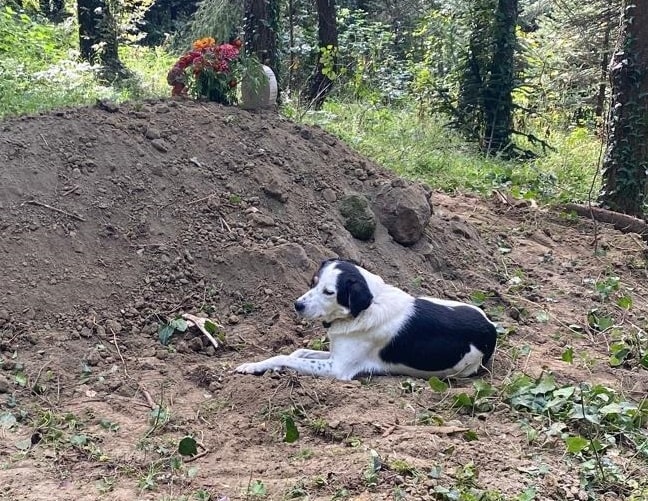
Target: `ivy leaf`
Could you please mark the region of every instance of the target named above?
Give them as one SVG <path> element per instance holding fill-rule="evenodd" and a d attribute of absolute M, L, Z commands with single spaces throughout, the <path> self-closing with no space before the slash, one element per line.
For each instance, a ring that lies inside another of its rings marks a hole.
<path fill-rule="evenodd" d="M 197 445 L 197 441 L 193 437 L 187 436 L 180 440 L 178 447 L 178 451 L 181 455 L 186 456 L 194 456 L 198 454 Z"/>
<path fill-rule="evenodd" d="M 468 394 L 464 393 L 460 393 L 460 394 L 454 396 L 453 408 L 454 407 L 472 407 L 473 405 L 473 400 Z"/>
<path fill-rule="evenodd" d="M 436 392 L 441 393 L 445 392 L 449 388 L 448 384 L 437 377 L 432 376 L 428 381 L 428 383 L 431 389 Z"/>
<path fill-rule="evenodd" d="M 81 447 L 87 444 L 88 440 L 88 437 L 84 435 L 74 435 L 69 438 L 71 444 L 75 446 Z"/>
<path fill-rule="evenodd" d="M 579 453 L 583 450 L 589 445 L 589 441 L 581 436 L 571 436 L 564 439 L 567 447 L 567 452 L 575 454 Z"/>
<path fill-rule="evenodd" d="M 15 447 L 20 450 L 24 452 L 30 449 L 32 445 L 32 443 L 31 438 L 26 438 L 15 443 Z"/>
<path fill-rule="evenodd" d="M 619 298 L 618 298 L 616 302 L 617 305 L 621 308 L 626 310 L 630 310 L 632 308 L 633 302 L 631 297 L 629 296 L 623 296 Z"/>
<path fill-rule="evenodd" d="M 11 428 L 15 425 L 17 421 L 15 417 L 12 413 L 8 412 L 1 414 L 0 417 L 0 429 L 3 430 L 7 430 Z"/>
<path fill-rule="evenodd" d="M 573 347 L 569 346 L 568 346 L 562 354 L 561 357 L 562 361 L 572 364 L 573 363 L 574 355 Z"/>
<path fill-rule="evenodd" d="M 188 329 L 188 325 L 185 319 L 181 318 L 176 318 L 169 323 L 174 329 L 180 332 L 184 332 Z"/>
<path fill-rule="evenodd" d="M 530 393 L 537 395 L 540 394 L 545 394 L 552 391 L 556 389 L 555 379 L 553 375 L 549 373 L 544 373 L 535 387 L 530 389 Z"/>
<path fill-rule="evenodd" d="M 175 331 L 175 328 L 170 324 L 164 324 L 159 327 L 158 332 L 158 336 L 159 340 L 162 345 L 167 346 L 171 337 Z"/>
<path fill-rule="evenodd" d="M 15 382 L 20 386 L 25 387 L 27 383 L 27 377 L 24 372 L 17 372 L 14 376 Z"/>
<path fill-rule="evenodd" d="M 293 418 L 289 415 L 284 415 L 282 419 L 284 427 L 284 436 L 283 440 L 287 443 L 293 443 L 299 439 L 299 432 L 296 426 Z"/>

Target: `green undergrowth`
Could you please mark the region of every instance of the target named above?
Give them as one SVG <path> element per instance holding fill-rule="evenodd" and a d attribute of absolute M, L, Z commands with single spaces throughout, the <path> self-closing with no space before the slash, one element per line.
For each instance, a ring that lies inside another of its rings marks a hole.
<path fill-rule="evenodd" d="M 418 116 L 414 110 L 390 108 L 354 103 L 327 102 L 322 111 L 310 111 L 300 116 L 305 122 L 319 125 L 339 137 L 352 147 L 375 161 L 405 177 L 421 180 L 435 188 L 450 192 L 464 191 L 488 194 L 494 189 L 507 189 L 516 197 L 548 202 L 581 201 L 586 200 L 599 159 L 601 144 L 592 132 L 583 127 L 575 127 L 570 130 L 559 132 L 553 131 L 547 141 L 556 151 L 548 150 L 533 160 L 513 161 L 494 157 L 488 158 L 479 153 L 476 146 L 465 142 L 457 133 L 444 126 L 447 120 L 440 116 Z M 288 115 L 298 119 L 299 114 L 293 110 L 287 110 Z M 516 138 L 522 148 L 531 148 L 522 140 Z M 596 196 L 598 183 L 593 191 Z"/>
<path fill-rule="evenodd" d="M 118 82 L 106 82 L 98 78 L 98 67 L 79 61 L 77 26 L 71 19 L 63 23 L 55 24 L 17 12 L 8 6 L 0 7 L 0 116 L 34 113 L 67 106 L 76 106 L 93 103 L 96 99 L 107 98 L 119 101 L 169 95 L 169 88 L 165 81 L 166 73 L 175 60 L 161 48 L 149 48 L 126 45 L 120 49 L 120 58 L 130 73 L 129 77 Z"/>

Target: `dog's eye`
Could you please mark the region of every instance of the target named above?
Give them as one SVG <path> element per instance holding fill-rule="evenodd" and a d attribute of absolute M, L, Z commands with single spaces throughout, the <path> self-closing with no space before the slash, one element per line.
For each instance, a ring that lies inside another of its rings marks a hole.
<path fill-rule="evenodd" d="M 326 295 L 330 295 L 328 296 L 335 294 L 335 292 L 333 291 L 327 290 L 329 289 L 324 289 L 323 293 Z"/>

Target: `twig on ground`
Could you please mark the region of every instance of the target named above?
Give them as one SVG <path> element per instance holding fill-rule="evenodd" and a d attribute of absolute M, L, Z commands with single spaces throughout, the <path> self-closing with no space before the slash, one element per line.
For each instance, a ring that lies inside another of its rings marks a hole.
<path fill-rule="evenodd" d="M 122 363 L 124 373 L 127 378 L 132 380 L 136 383 L 137 387 L 142 393 L 148 405 L 152 409 L 156 409 L 156 404 L 149 393 L 146 389 L 141 382 L 137 381 L 129 374 L 125 360 L 123 357 L 116 338 L 116 334 L 113 329 L 110 329 L 112 336 L 112 342 L 116 349 L 118 355 Z"/>
<path fill-rule="evenodd" d="M 78 214 L 71 213 L 36 200 L 29 200 L 22 203 L 21 205 L 29 204 L 39 206 L 67 216 L 82 222 L 87 220 L 81 216 L 77 215 Z"/>

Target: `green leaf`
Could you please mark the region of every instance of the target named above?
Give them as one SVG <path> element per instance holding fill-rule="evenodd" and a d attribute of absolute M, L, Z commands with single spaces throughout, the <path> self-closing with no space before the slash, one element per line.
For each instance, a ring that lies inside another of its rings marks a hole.
<path fill-rule="evenodd" d="M 69 438 L 71 444 L 75 446 L 81 447 L 87 444 L 88 440 L 88 437 L 84 435 L 74 435 Z"/>
<path fill-rule="evenodd" d="M 194 456 L 198 454 L 197 445 L 197 441 L 193 437 L 187 436 L 180 440 L 178 447 L 178 451 L 181 455 L 186 456 Z"/>
<path fill-rule="evenodd" d="M 562 354 L 561 357 L 562 361 L 572 364 L 573 363 L 574 355 L 573 347 L 569 346 L 568 346 Z"/>
<path fill-rule="evenodd" d="M 431 389 L 436 392 L 441 393 L 445 392 L 449 388 L 448 384 L 437 377 L 433 376 L 434 377 L 429 378 L 428 383 Z"/>
<path fill-rule="evenodd" d="M 15 443 L 16 448 L 22 451 L 26 451 L 30 449 L 32 445 L 31 438 L 31 437 L 19 441 Z"/>
<path fill-rule="evenodd" d="M 267 495 L 267 489 L 261 480 L 255 480 L 248 485 L 248 491 L 249 495 L 257 497 L 263 497 Z"/>
<path fill-rule="evenodd" d="M 530 389 L 529 392 L 536 395 L 541 394 L 545 394 L 552 391 L 556 389 L 555 378 L 551 373 L 544 373 L 536 385 L 536 386 Z"/>
<path fill-rule="evenodd" d="M 175 328 L 170 324 L 164 324 L 159 327 L 158 331 L 158 335 L 160 343 L 165 346 L 168 345 L 169 341 L 171 337 L 175 331 Z"/>
<path fill-rule="evenodd" d="M 25 373 L 21 372 L 17 372 L 14 376 L 15 382 L 20 386 L 25 387 L 27 383 L 27 377 Z"/>
<path fill-rule="evenodd" d="M 475 393 L 473 398 L 476 399 L 487 397 L 492 395 L 496 392 L 496 388 L 489 383 L 483 380 L 478 380 L 472 383 L 475 389 Z"/>
<path fill-rule="evenodd" d="M 477 433 L 473 430 L 469 430 L 463 434 L 463 436 L 464 440 L 469 442 L 471 441 L 475 441 L 479 440 L 478 437 Z"/>
<path fill-rule="evenodd" d="M 546 311 L 542 310 L 536 313 L 536 320 L 542 323 L 546 323 L 550 321 L 550 316 Z"/>
<path fill-rule="evenodd" d="M 217 333 L 218 329 L 217 325 L 209 320 L 206 320 L 204 326 L 205 330 L 210 334 L 213 335 Z"/>
<path fill-rule="evenodd" d="M 642 357 L 640 361 L 640 365 L 645 369 L 648 369 L 648 353 Z"/>
<path fill-rule="evenodd" d="M 632 298 L 629 296 L 623 296 L 619 298 L 618 298 L 616 302 L 617 305 L 623 309 L 628 310 L 632 309 L 633 302 Z"/>
<path fill-rule="evenodd" d="M 454 396 L 453 407 L 472 407 L 473 405 L 473 399 L 467 394 L 465 393 L 461 393 Z"/>
<path fill-rule="evenodd" d="M 285 414 L 282 418 L 284 430 L 284 436 L 283 440 L 287 443 L 293 443 L 299 439 L 299 432 L 292 417 L 292 416 Z"/>
<path fill-rule="evenodd" d="M 188 329 L 188 325 L 185 319 L 181 318 L 177 318 L 173 320 L 168 324 L 171 326 L 176 330 L 180 332 L 184 332 Z"/>
<path fill-rule="evenodd" d="M 567 452 L 576 454 L 580 452 L 586 448 L 589 444 L 589 441 L 581 436 L 570 436 L 565 439 L 565 443 L 567 447 Z"/>
<path fill-rule="evenodd" d="M 15 417 L 12 413 L 8 412 L 7 412 L 0 415 L 0 430 L 7 430 L 11 428 L 15 425 L 17 421 Z"/>

